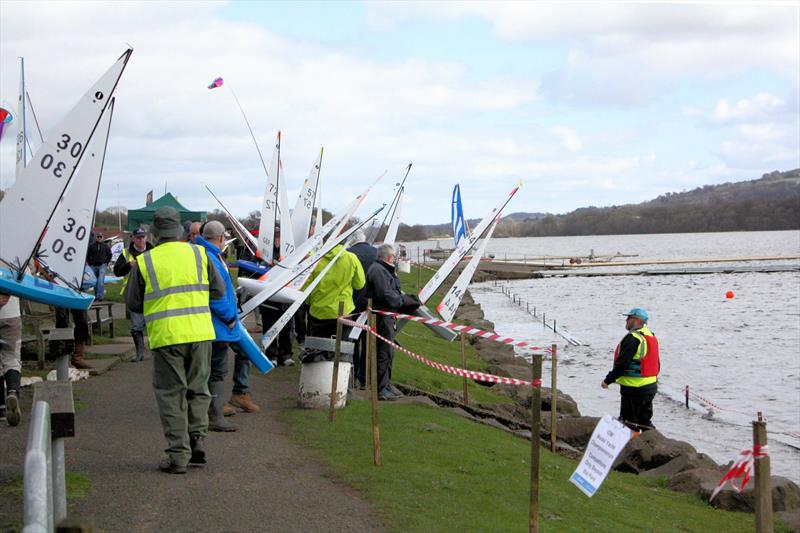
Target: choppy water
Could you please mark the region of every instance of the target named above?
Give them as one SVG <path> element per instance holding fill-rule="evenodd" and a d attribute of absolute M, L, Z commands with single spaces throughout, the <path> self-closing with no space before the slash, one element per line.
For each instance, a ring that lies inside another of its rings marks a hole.
<path fill-rule="evenodd" d="M 493 283 L 473 284 L 470 290 L 498 331 L 518 338 L 547 344 L 557 341 L 560 351 L 559 388 L 575 397 L 584 415 L 617 414 L 619 401 L 617 389 L 602 390 L 599 384 L 612 365 L 613 348 L 625 333 L 623 311 L 639 305 L 651 313 L 650 327 L 660 339 L 662 366 L 653 422 L 668 436 L 689 442 L 723 464 L 753 443 L 750 422 L 759 410 L 767 417 L 773 473 L 800 481 L 800 272 L 691 275 L 551 278 L 505 282 L 514 293 L 566 327 L 589 347 L 568 347 L 512 302 Z M 705 258 L 719 256 L 800 255 L 800 231 L 506 239 L 491 240 L 489 247 L 494 254 L 586 255 L 591 247 L 598 253 L 640 254 L 640 258 Z M 721 408 L 708 418 L 708 407 L 692 399 L 690 409 L 685 409 L 682 390 L 686 385 Z M 724 296 L 730 289 L 737 295 L 731 300 Z"/>

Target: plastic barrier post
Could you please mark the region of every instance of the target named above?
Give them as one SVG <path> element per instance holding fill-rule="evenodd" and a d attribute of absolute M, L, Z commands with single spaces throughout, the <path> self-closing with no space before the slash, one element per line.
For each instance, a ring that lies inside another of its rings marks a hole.
<path fill-rule="evenodd" d="M 760 457 L 756 457 L 754 461 L 755 479 L 755 511 L 756 533 L 773 533 L 773 528 L 771 482 L 770 465 L 770 457 L 767 455 Z M 753 422 L 753 434 L 754 450 L 767 445 L 767 434 L 766 423 L 762 417 L 762 413 L 758 411 L 758 421 Z"/>
<path fill-rule="evenodd" d="M 557 445 L 557 364 L 557 344 L 553 343 L 551 347 L 552 351 L 551 364 L 551 414 L 550 429 L 551 451 L 556 453 Z"/>
<path fill-rule="evenodd" d="M 538 533 L 539 497 L 540 437 L 541 403 L 541 386 L 535 385 L 541 381 L 542 358 L 541 354 L 532 354 L 532 382 L 531 411 L 532 416 L 531 421 L 531 473 L 530 480 L 531 484 L 530 493 L 530 533 Z"/>
<path fill-rule="evenodd" d="M 336 329 L 335 349 L 332 380 L 329 410 L 329 421 L 333 422 L 335 415 L 335 404 L 338 393 L 337 389 L 340 358 L 341 354 L 341 343 L 343 326 L 341 322 L 337 320 Z M 338 316 L 340 320 L 344 313 L 344 302 L 340 300 L 338 310 Z"/>
<path fill-rule="evenodd" d="M 461 354 L 462 368 L 466 369 L 467 364 L 466 357 L 466 337 L 463 331 L 460 335 L 460 344 Z M 463 378 L 463 403 L 468 406 L 468 383 L 467 378 L 465 375 Z"/>
<path fill-rule="evenodd" d="M 381 454 L 380 433 L 378 415 L 377 367 L 377 359 L 376 338 L 374 334 L 370 334 L 367 342 L 370 365 L 370 389 L 372 417 L 373 453 L 374 465 L 381 466 Z M 375 332 L 376 324 L 376 318 L 374 313 L 369 312 L 368 321 L 371 333 Z M 372 300 L 368 299 L 368 308 L 372 309 Z"/>

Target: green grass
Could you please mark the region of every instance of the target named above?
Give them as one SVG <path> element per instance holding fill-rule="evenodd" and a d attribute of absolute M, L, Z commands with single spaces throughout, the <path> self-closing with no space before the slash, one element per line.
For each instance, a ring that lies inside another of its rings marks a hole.
<path fill-rule="evenodd" d="M 85 475 L 73 472 L 66 472 L 65 477 L 68 500 L 79 499 L 84 499 L 92 492 L 92 485 L 90 479 Z M 22 501 L 24 496 L 24 486 L 22 473 L 13 477 L 0 489 L 0 493 Z"/>
<path fill-rule="evenodd" d="M 363 492 L 365 498 L 374 504 L 392 531 L 527 531 L 529 516 L 530 443 L 507 433 L 475 423 L 448 412 L 418 404 L 379 404 L 383 467 L 373 467 L 369 402 L 359 401 L 338 412 L 335 423 L 328 423 L 326 412 L 299 410 L 287 411 L 285 415 L 298 442 L 312 447 L 316 456 L 338 477 Z M 753 531 L 754 515 L 716 510 L 697 497 L 674 492 L 663 487 L 663 481 L 613 471 L 594 498 L 588 498 L 567 480 L 578 463 L 541 448 L 540 494 L 541 500 L 540 531 L 697 531 Z M 785 531 L 782 525 L 776 522 L 776 531 Z"/>

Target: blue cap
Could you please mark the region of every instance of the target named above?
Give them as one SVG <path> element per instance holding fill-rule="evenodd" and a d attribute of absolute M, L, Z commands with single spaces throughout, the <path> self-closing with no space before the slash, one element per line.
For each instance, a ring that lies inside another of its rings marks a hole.
<path fill-rule="evenodd" d="M 644 309 L 636 307 L 632 309 L 628 312 L 623 314 L 628 317 L 633 316 L 638 318 L 645 322 L 649 321 L 649 314 Z"/>
<path fill-rule="evenodd" d="M 147 233 L 145 229 L 140 227 L 133 231 L 132 235 L 135 237 L 145 236 Z"/>

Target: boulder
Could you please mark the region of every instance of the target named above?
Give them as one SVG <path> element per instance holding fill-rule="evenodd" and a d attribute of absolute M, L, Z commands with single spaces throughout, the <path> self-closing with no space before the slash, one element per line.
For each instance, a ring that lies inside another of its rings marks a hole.
<path fill-rule="evenodd" d="M 671 478 L 667 484 L 668 488 L 681 492 L 699 494 L 704 500 L 708 499 L 729 467 L 721 467 L 717 469 L 699 468 L 682 472 Z M 754 512 L 754 490 L 755 480 L 751 479 L 744 491 L 738 493 L 728 485 L 710 502 L 714 507 L 731 511 Z M 800 487 L 789 479 L 779 476 L 772 476 L 772 492 L 773 510 L 778 512 L 800 510 Z"/>
<path fill-rule="evenodd" d="M 641 472 L 641 476 L 654 477 L 665 476 L 669 479 L 682 472 L 699 468 L 718 469 L 719 465 L 714 461 L 708 455 L 700 453 L 690 453 L 680 455 L 661 466 Z"/>
<path fill-rule="evenodd" d="M 558 439 L 572 446 L 579 448 L 584 448 L 588 443 L 595 428 L 601 418 L 595 417 L 567 417 L 558 420 L 557 425 Z"/>
<path fill-rule="evenodd" d="M 800 510 L 794 510 L 792 511 L 785 511 L 779 512 L 779 517 L 788 528 L 792 531 L 796 532 L 800 532 Z"/>
<path fill-rule="evenodd" d="M 576 401 L 570 396 L 557 389 L 557 400 L 556 405 L 558 414 L 573 417 L 580 417 L 581 415 Z M 531 404 L 532 391 L 530 387 L 514 387 L 510 394 L 516 403 L 521 405 L 529 411 Z M 541 407 L 542 411 L 551 411 L 552 399 L 552 389 L 548 387 L 542 387 L 541 392 Z M 531 379 L 529 375 L 523 379 Z"/>
<path fill-rule="evenodd" d="M 643 433 L 638 437 L 629 442 L 615 463 L 614 469 L 625 472 L 637 473 L 659 467 L 682 455 L 697 454 L 696 449 L 689 443 L 668 438 L 655 429 Z"/>

